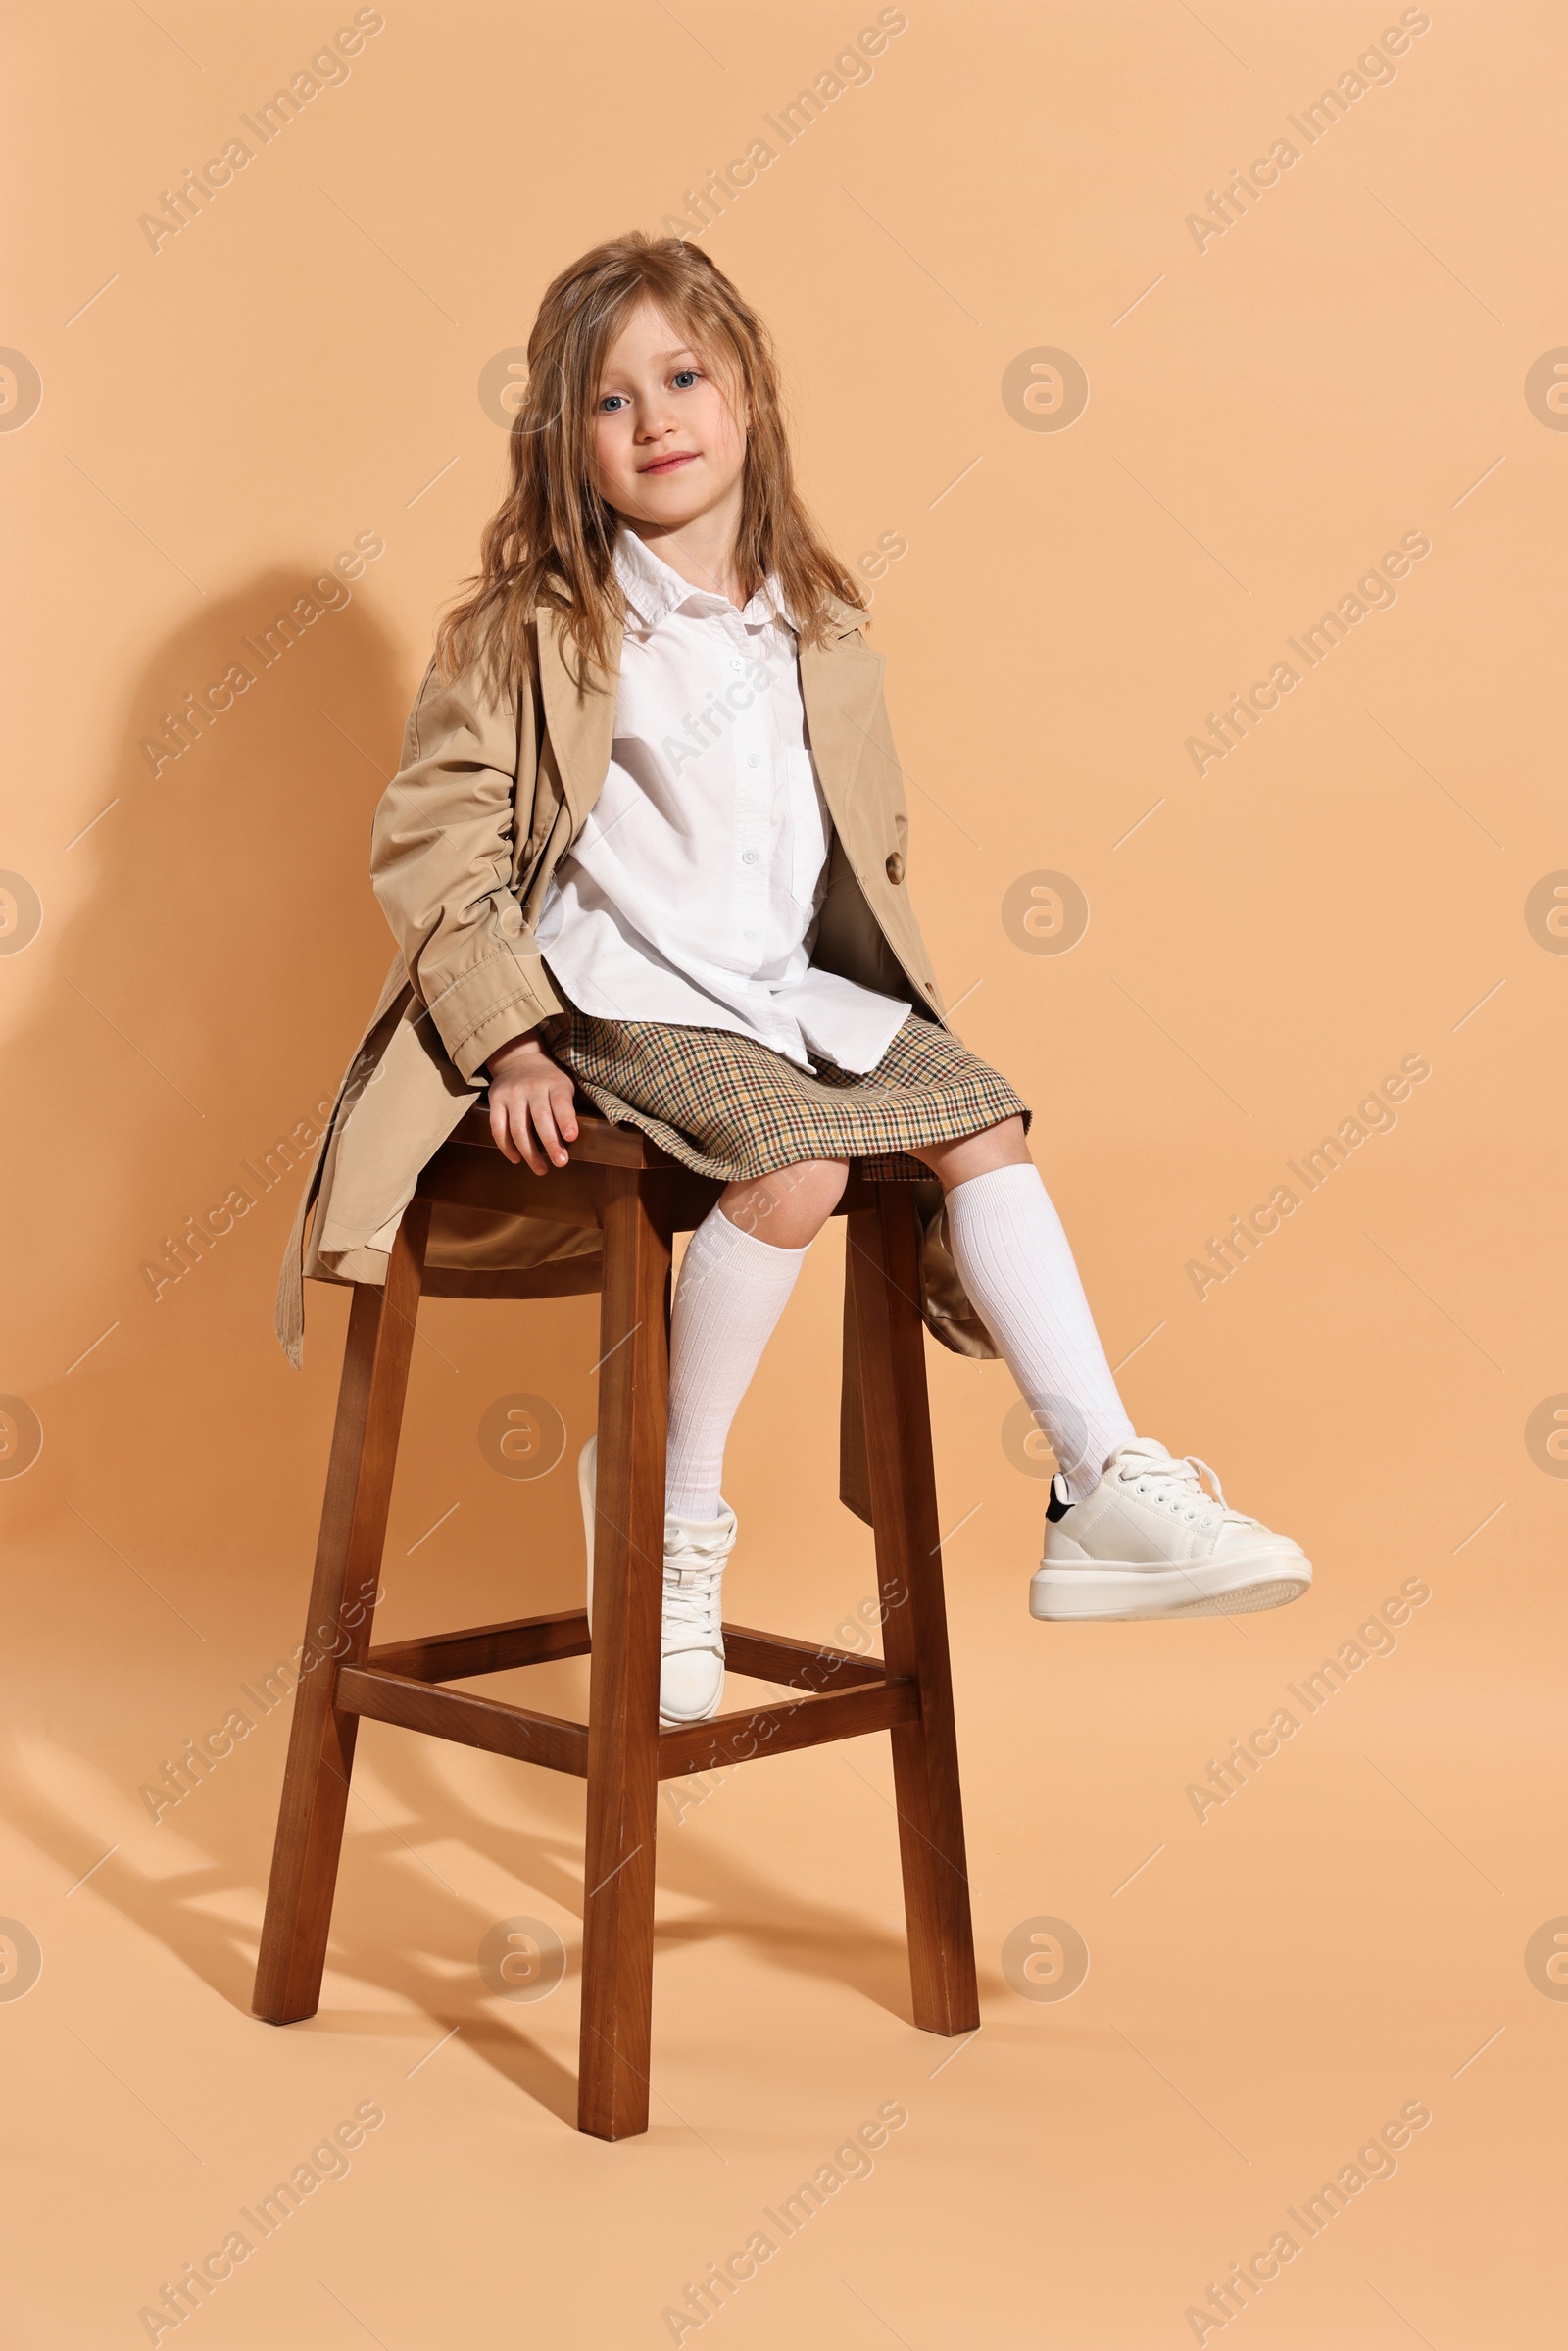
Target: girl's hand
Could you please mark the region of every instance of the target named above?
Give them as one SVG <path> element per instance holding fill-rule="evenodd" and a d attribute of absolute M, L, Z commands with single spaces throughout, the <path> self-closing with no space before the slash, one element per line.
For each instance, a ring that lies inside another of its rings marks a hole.
<path fill-rule="evenodd" d="M 567 1165 L 566 1144 L 577 1139 L 578 1125 L 573 1108 L 573 1080 L 546 1053 L 535 1030 L 511 1040 L 488 1058 L 490 1127 L 495 1143 L 510 1162 L 523 1161 L 536 1176 L 547 1172 L 547 1162 L 559 1167 Z"/>

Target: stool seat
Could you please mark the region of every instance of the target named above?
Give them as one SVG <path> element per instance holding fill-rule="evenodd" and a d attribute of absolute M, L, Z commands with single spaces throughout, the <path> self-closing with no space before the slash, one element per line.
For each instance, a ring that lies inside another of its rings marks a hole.
<path fill-rule="evenodd" d="M 852 1172 L 838 1212 L 848 1217 L 840 1494 L 873 1527 L 886 1654 L 883 1659 L 725 1623 L 726 1666 L 793 1694 L 691 1726 L 659 1728 L 671 1238 L 706 1218 L 723 1187 L 677 1164 L 637 1128 L 606 1122 L 584 1104 L 567 1166 L 535 1176 L 495 1148 L 484 1109 L 471 1109 L 423 1171 L 395 1237 L 384 1285 L 355 1284 L 306 1632 L 323 1662 L 298 1683 L 258 1972 L 255 2012 L 276 2025 L 312 2016 L 318 2005 L 358 1724 L 365 1717 L 584 1778 L 587 1788 L 579 2129 L 611 2140 L 647 2130 L 658 1782 L 873 1732 L 891 1735 L 916 2025 L 947 2035 L 974 2030 L 978 2015 L 918 1290 L 919 1223 L 910 1187 Z M 372 1646 L 369 1641 L 419 1297 L 528 1298 L 562 1294 L 560 1267 L 490 1273 L 424 1265 L 431 1211 L 441 1203 L 600 1229 L 602 1255 L 570 1260 L 572 1289 L 597 1281 L 601 1298 L 598 1478 L 593 1613 L 572 1609 Z M 591 1657 L 589 1721 L 575 1722 L 453 1687 L 485 1675 L 585 1653 Z"/>

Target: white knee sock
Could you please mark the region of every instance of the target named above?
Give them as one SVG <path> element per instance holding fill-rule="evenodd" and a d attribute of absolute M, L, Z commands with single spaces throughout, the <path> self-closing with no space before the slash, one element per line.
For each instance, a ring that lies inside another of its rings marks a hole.
<path fill-rule="evenodd" d="M 1055 1450 L 1073 1501 L 1083 1500 L 1097 1486 L 1110 1451 L 1137 1433 L 1125 1413 L 1096 1329 L 1065 1233 L 1035 1166 L 1021 1163 L 997 1169 L 955 1186 L 946 1201 L 953 1252 L 961 1282 Z"/>
<path fill-rule="evenodd" d="M 740 1229 L 715 1207 L 693 1235 L 682 1263 L 672 1305 L 665 1511 L 708 1521 L 719 1515 L 723 1451 L 731 1422 L 796 1281 L 808 1250 L 779 1248 Z"/>

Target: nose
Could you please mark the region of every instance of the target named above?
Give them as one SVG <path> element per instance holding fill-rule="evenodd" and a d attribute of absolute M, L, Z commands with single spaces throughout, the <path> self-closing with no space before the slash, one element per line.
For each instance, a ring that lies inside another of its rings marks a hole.
<path fill-rule="evenodd" d="M 634 439 L 641 445 L 664 437 L 673 427 L 674 420 L 662 399 L 658 394 L 644 401 L 640 401 L 634 430 Z"/>

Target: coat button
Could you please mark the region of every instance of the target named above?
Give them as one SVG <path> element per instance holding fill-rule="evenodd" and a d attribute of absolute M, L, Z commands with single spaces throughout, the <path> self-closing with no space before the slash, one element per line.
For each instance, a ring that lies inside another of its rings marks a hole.
<path fill-rule="evenodd" d="M 886 857 L 885 868 L 889 881 L 895 885 L 902 884 L 906 870 L 905 859 L 900 852 L 895 851 Z"/>

